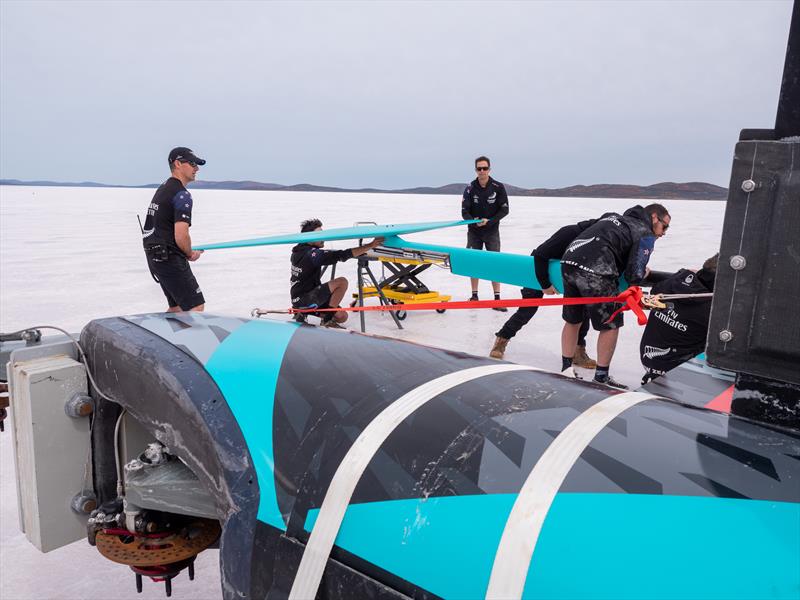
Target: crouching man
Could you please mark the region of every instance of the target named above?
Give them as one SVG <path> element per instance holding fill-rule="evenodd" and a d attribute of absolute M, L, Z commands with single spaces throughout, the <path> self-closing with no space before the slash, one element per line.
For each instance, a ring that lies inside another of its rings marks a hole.
<path fill-rule="evenodd" d="M 338 308 L 347 291 L 348 281 L 343 277 L 337 277 L 325 283 L 320 282 L 323 266 L 331 265 L 362 255 L 383 243 L 383 238 L 375 238 L 371 243 L 359 247 L 342 250 L 322 250 L 325 241 L 302 243 L 293 247 L 291 257 L 291 303 L 294 308 Z M 319 313 L 323 327 L 342 328 L 340 324 L 345 322 L 348 317 L 345 311 L 328 311 Z M 301 222 L 301 233 L 322 231 L 322 222 L 317 219 L 311 219 Z"/>
<path fill-rule="evenodd" d="M 642 336 L 640 344 L 641 361 L 646 370 L 643 383 L 661 375 L 700 353 L 705 349 L 712 298 L 680 299 L 669 301 L 670 308 L 652 311 Z M 701 269 L 696 272 L 686 269 L 682 269 L 669 278 L 654 285 L 650 292 L 654 294 L 699 294 L 713 292 L 718 260 L 718 254 L 706 260 Z"/>

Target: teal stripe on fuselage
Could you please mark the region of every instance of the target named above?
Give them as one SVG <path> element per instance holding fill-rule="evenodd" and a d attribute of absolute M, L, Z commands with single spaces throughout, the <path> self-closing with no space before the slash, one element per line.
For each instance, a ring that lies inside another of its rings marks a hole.
<path fill-rule="evenodd" d="M 208 361 L 205 367 L 219 387 L 240 427 L 254 464 L 258 480 L 260 496 L 258 519 L 282 530 L 287 529 L 278 506 L 274 478 L 273 427 L 274 394 L 283 357 L 292 336 L 299 326 L 295 323 L 260 320 L 246 323 L 234 331 L 221 343 Z"/>
<path fill-rule="evenodd" d="M 572 599 L 577 598 L 627 599 L 752 598 L 797 598 L 800 593 L 800 504 L 710 497 L 563 493 L 557 495 L 549 512 L 533 556 L 524 591 L 524 598 Z M 350 505 L 336 541 L 338 546 L 422 588 L 445 598 L 481 598 L 485 595 L 495 553 L 516 494 L 438 497 Z M 304 528 L 311 531 L 319 511 L 310 511 Z"/>

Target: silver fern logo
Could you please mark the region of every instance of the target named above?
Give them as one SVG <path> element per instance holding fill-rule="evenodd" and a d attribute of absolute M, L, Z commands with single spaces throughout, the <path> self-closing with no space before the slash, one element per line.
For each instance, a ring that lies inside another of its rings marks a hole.
<path fill-rule="evenodd" d="M 596 240 L 596 236 L 588 239 L 577 239 L 570 243 L 567 249 L 568 252 L 573 252 L 581 247 L 590 243 Z"/>
<path fill-rule="evenodd" d="M 663 356 L 667 354 L 671 351 L 671 348 L 662 348 L 646 345 L 645 344 L 644 351 L 644 357 L 651 359 Z"/>

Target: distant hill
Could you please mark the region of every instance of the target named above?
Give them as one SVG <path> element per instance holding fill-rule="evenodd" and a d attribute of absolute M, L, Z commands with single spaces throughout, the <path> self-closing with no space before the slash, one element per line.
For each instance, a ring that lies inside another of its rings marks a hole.
<path fill-rule="evenodd" d="M 727 196 L 727 189 L 716 185 L 702 182 L 690 182 L 684 183 L 665 182 L 647 186 L 641 186 L 625 184 L 597 184 L 588 186 L 580 185 L 554 189 L 542 188 L 529 189 L 505 184 L 510 196 L 550 197 L 627 198 L 646 199 L 726 200 Z M 304 184 L 285 185 L 252 181 L 196 181 L 191 186 L 196 189 L 333 192 L 461 195 L 466 185 L 465 183 L 453 183 L 437 187 L 419 187 L 390 190 L 371 188 L 352 189 Z M 150 184 L 134 186 L 125 186 L 88 182 L 72 183 L 45 181 L 25 181 L 6 179 L 0 181 L 0 185 L 20 185 L 33 186 L 155 188 L 160 184 Z"/>

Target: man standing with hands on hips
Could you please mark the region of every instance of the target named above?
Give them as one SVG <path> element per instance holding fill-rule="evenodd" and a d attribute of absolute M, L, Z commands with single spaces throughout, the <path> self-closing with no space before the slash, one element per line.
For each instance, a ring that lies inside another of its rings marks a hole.
<path fill-rule="evenodd" d="M 154 279 L 160 284 L 169 306 L 168 312 L 189 311 L 203 311 L 205 300 L 191 269 L 188 261 L 196 261 L 203 252 L 192 250 L 190 233 L 193 200 L 186 186 L 195 179 L 197 171 L 206 161 L 196 156 L 188 147 L 177 147 L 170 152 L 168 158 L 171 175 L 156 191 L 148 208 L 143 231 L 143 243 L 149 269 Z"/>
<path fill-rule="evenodd" d="M 507 194 L 504 185 L 490 177 L 490 159 L 484 155 L 475 159 L 475 167 L 477 178 L 465 188 L 462 199 L 462 218 L 466 220 L 481 219 L 480 223 L 468 225 L 467 248 L 500 252 L 499 221 L 509 213 L 509 207 Z M 478 300 L 478 278 L 471 278 L 471 300 Z M 500 299 L 500 282 L 492 282 L 494 296 L 496 300 Z M 493 309 L 502 312 L 508 312 L 506 307 L 497 307 Z"/>

